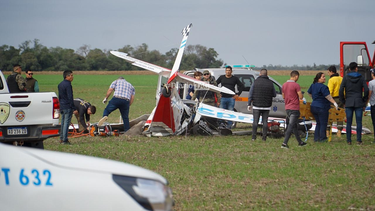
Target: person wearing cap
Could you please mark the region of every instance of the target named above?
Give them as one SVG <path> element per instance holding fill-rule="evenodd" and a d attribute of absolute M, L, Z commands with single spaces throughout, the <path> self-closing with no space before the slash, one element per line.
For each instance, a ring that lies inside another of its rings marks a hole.
<path fill-rule="evenodd" d="M 119 77 L 118 79 L 112 82 L 108 90 L 107 91 L 106 95 L 102 102 L 105 104 L 110 95 L 114 92 L 112 99 L 110 100 L 103 113 L 103 116 L 98 123 L 98 126 L 101 126 L 107 119 L 109 114 L 113 112 L 114 110 L 119 109 L 124 123 L 124 132 L 128 131 L 130 129 L 129 120 L 129 113 L 130 107 L 132 104 L 134 100 L 135 92 L 135 88 L 128 82 L 122 77 Z"/>
<path fill-rule="evenodd" d="M 39 92 L 39 88 L 38 81 L 34 78 L 33 77 L 33 72 L 30 70 L 26 70 L 26 91 L 29 92 Z"/>
<path fill-rule="evenodd" d="M 220 104 L 221 97 L 219 92 L 215 92 L 206 90 L 195 90 L 192 100 L 199 99 L 197 100 L 202 101 L 203 99 L 203 103 L 214 106 L 219 106 Z M 208 70 L 204 70 L 203 73 L 203 77 L 201 80 L 206 82 L 212 85 L 217 86 L 216 80 L 215 79 L 210 73 Z"/>
<path fill-rule="evenodd" d="M 217 85 L 222 84 L 220 85 L 229 89 L 235 93 L 235 95 L 225 94 L 227 93 L 221 93 L 221 97 L 220 108 L 221 108 L 234 111 L 235 101 L 239 96 L 242 92 L 244 88 L 244 86 L 238 77 L 234 76 L 232 73 L 232 67 L 230 66 L 226 66 L 225 73 L 225 75 L 221 75 L 217 80 Z M 228 120 L 226 128 L 231 129 L 231 127 L 233 123 L 229 121 Z M 236 84 L 238 92 L 236 94 L 235 90 Z"/>
<path fill-rule="evenodd" d="M 366 104 L 369 102 L 371 106 L 371 117 L 374 130 L 375 131 L 375 79 L 375 69 L 372 69 L 370 70 L 372 79 L 369 83 L 369 99 L 367 103 Z M 375 133 L 374 134 L 374 144 L 375 142 Z"/>
<path fill-rule="evenodd" d="M 10 94 L 11 93 L 16 93 L 25 92 L 26 90 L 26 81 L 21 74 L 22 73 L 22 69 L 20 65 L 19 66 L 18 64 L 13 66 L 13 73 L 7 77 L 7 82 Z"/>
<path fill-rule="evenodd" d="M 340 86 L 342 82 L 342 77 L 338 74 L 335 66 L 333 65 L 328 68 L 328 75 L 330 76 L 330 80 L 329 78 L 327 87 L 328 86 L 330 94 L 337 104 L 338 104 L 339 108 L 344 108 L 342 103 L 340 102 L 339 97 L 339 92 Z M 343 122 L 341 121 L 342 122 L 337 122 L 337 130 L 338 128 L 337 134 L 340 138 L 341 134 L 341 132 L 343 128 Z M 330 130 L 330 126 L 329 125 L 327 129 Z"/>
<path fill-rule="evenodd" d="M 194 90 L 194 85 L 190 85 L 188 89 L 188 96 L 187 94 L 186 99 L 191 100 L 194 94 L 195 88 Z M 198 71 L 194 72 L 194 78 L 198 80 L 201 80 L 202 76 L 202 72 Z"/>
<path fill-rule="evenodd" d="M 343 79 L 340 87 L 339 94 L 340 101 L 345 107 L 345 111 L 347 119 L 346 134 L 347 138 L 347 142 L 350 146 L 352 144 L 351 137 L 351 129 L 353 118 L 353 111 L 355 114 L 357 126 L 356 128 L 357 136 L 357 144 L 362 145 L 361 135 L 362 129 L 362 114 L 365 109 L 366 103 L 368 100 L 369 89 L 364 78 L 358 71 L 358 64 L 355 62 L 351 62 L 349 65 L 349 71 L 347 75 Z"/>

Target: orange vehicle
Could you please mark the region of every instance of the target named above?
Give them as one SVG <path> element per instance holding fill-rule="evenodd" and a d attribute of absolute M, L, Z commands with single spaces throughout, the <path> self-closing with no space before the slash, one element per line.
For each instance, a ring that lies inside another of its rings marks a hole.
<path fill-rule="evenodd" d="M 357 62 L 358 66 L 358 73 L 362 74 L 365 78 L 366 82 L 368 82 L 372 80 L 370 72 L 370 69 L 374 68 L 375 58 L 375 51 L 373 54 L 372 61 L 370 56 L 369 49 L 367 46 L 366 42 L 340 42 L 340 74 L 343 78 L 347 73 L 348 71 L 348 67 L 351 62 Z M 374 42 L 371 44 L 375 44 L 375 40 Z"/>

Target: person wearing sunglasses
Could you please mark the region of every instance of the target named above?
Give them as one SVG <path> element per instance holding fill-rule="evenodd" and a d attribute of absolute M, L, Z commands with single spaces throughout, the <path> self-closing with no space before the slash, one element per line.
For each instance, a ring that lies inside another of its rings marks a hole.
<path fill-rule="evenodd" d="M 33 77 L 33 72 L 30 70 L 26 70 L 26 91 L 29 92 L 39 92 L 39 88 L 38 81 L 34 78 Z"/>
<path fill-rule="evenodd" d="M 220 104 L 221 97 L 220 93 L 212 92 L 214 91 L 202 90 L 195 90 L 193 95 L 192 100 L 198 99 L 199 101 L 203 101 L 203 103 L 213 106 L 218 107 Z M 204 70 L 203 73 L 203 78 L 200 80 L 207 82 L 207 83 L 212 85 L 217 86 L 217 84 L 215 78 L 216 77 L 211 76 L 210 72 L 208 70 Z"/>

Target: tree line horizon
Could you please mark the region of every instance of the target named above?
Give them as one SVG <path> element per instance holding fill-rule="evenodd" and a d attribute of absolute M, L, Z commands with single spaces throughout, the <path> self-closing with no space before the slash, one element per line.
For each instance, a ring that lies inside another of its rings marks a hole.
<path fill-rule="evenodd" d="M 28 40 L 20 44 L 17 48 L 13 46 L 4 45 L 0 46 L 0 70 L 5 71 L 13 71 L 13 65 L 20 64 L 23 70 L 42 71 L 63 71 L 67 70 L 78 71 L 116 71 L 139 70 L 139 68 L 124 60 L 114 56 L 106 49 L 102 50 L 97 48 L 91 49 L 89 45 L 83 45 L 76 50 L 59 47 L 52 47 L 48 48 L 40 43 L 39 39 Z M 218 58 L 218 52 L 213 48 L 209 48 L 198 44 L 196 45 L 188 45 L 185 49 L 184 55 L 181 62 L 180 70 L 192 70 L 196 68 L 219 68 L 227 65 L 223 60 Z M 173 48 L 164 54 L 161 53 L 157 50 L 149 50 L 148 46 L 145 42 L 140 45 L 134 47 L 127 45 L 116 50 L 129 54 L 132 57 L 160 66 L 171 69 L 179 48 Z M 313 65 L 294 65 L 290 66 L 284 65 L 274 65 L 270 64 L 259 67 L 254 67 L 255 70 L 264 68 L 270 70 L 326 70 L 329 66 L 334 65 L 337 67 L 340 65 L 334 64 L 330 64 L 326 65 L 322 64 L 316 65 L 314 62 Z"/>

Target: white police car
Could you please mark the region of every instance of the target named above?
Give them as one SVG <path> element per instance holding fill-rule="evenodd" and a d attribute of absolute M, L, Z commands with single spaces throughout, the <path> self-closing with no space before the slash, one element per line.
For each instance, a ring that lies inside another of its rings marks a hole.
<path fill-rule="evenodd" d="M 130 164 L 98 158 L 66 153 L 20 147 L 11 146 L 0 143 L 0 210 L 36 210 L 40 211 L 75 210 L 129 210 L 133 211 L 140 210 L 172 210 L 173 200 L 171 190 L 166 179 L 160 175 L 151 171 Z"/>

